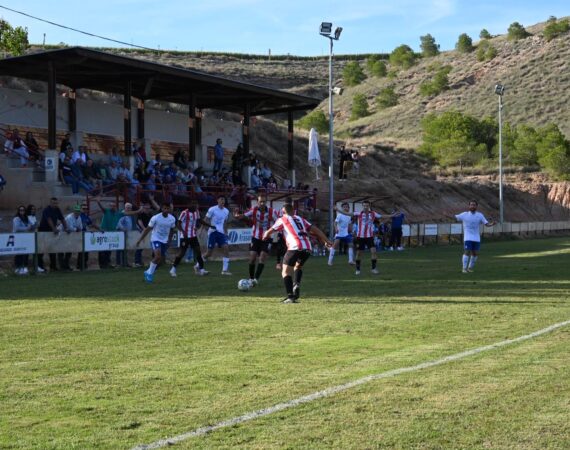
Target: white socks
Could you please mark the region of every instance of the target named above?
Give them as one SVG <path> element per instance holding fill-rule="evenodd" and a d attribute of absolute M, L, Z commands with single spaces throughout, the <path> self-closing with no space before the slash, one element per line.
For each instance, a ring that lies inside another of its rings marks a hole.
<path fill-rule="evenodd" d="M 477 259 L 477 256 L 471 256 L 471 259 L 469 264 L 469 268 L 472 269 L 473 269 Z"/>
<path fill-rule="evenodd" d="M 352 246 L 349 246 L 348 250 L 349 262 L 354 262 L 354 250 Z"/>
<path fill-rule="evenodd" d="M 230 259 L 224 257 L 223 260 L 223 271 L 228 271 L 229 269 L 229 265 Z"/>
<path fill-rule="evenodd" d="M 463 269 L 466 270 L 468 268 L 470 256 L 466 255 L 463 255 L 462 259 L 463 265 Z"/>
<path fill-rule="evenodd" d="M 332 264 L 335 253 L 335 251 L 334 247 L 331 247 L 329 251 L 329 255 L 328 262 L 330 264 Z"/>
<path fill-rule="evenodd" d="M 150 265 L 148 271 L 149 274 L 154 274 L 155 271 L 157 267 L 157 264 L 150 262 Z"/>

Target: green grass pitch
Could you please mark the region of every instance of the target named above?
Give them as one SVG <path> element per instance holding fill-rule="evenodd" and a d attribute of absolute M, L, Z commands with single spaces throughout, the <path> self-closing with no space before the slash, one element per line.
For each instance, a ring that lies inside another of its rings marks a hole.
<path fill-rule="evenodd" d="M 417 364 L 530 333 L 570 319 L 570 238 L 485 242 L 474 273 L 460 273 L 461 246 L 433 246 L 379 254 L 380 277 L 370 274 L 369 254 L 364 258 L 362 275 L 357 278 L 343 256 L 337 256 L 333 267 L 326 266 L 326 257 L 312 257 L 306 265 L 300 305 L 279 304 L 285 293 L 272 257 L 258 287 L 244 294 L 237 290 L 237 281 L 248 276 L 246 262 L 232 262 L 233 277 L 221 277 L 221 262 L 209 262 L 210 277 L 195 277 L 189 264 L 180 267 L 177 279 L 171 279 L 165 266 L 158 269 L 153 285 L 144 284 L 141 269 L 0 279 L 0 449 L 128 449 L 193 430 L 370 375 Z M 319 400 L 181 442 L 172 448 L 283 449 L 374 449 L 385 448 L 562 449 L 570 447 L 570 326 L 540 337 L 431 368 L 374 381 Z"/>

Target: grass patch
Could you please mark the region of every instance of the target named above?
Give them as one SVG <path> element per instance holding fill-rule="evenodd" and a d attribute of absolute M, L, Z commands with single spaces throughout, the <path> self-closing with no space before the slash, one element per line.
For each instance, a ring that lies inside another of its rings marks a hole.
<path fill-rule="evenodd" d="M 232 263 L 233 278 L 218 277 L 219 262 L 208 264 L 214 273 L 208 278 L 193 277 L 190 267 L 181 267 L 178 279 L 171 279 L 164 268 L 160 268 L 152 285 L 143 284 L 140 270 L 49 275 L 45 277 L 3 279 L 0 300 L 0 448 L 128 448 L 178 434 L 365 376 L 416 364 L 532 332 L 570 318 L 570 283 L 567 275 L 568 238 L 486 243 L 474 274 L 462 275 L 460 271 L 460 246 L 422 248 L 380 254 L 380 278 L 368 274 L 368 260 L 363 261 L 363 276 L 357 278 L 341 256 L 330 269 L 323 258 L 310 258 L 303 282 L 303 299 L 299 305 L 280 305 L 283 289 L 278 274 L 269 263 L 260 286 L 245 295 L 237 291 L 236 282 L 247 273 L 246 263 Z M 338 395 L 182 443 L 181 448 L 564 448 L 570 434 L 567 418 L 570 388 L 569 329 L 563 329 L 535 340 L 427 370 L 377 381 Z"/>

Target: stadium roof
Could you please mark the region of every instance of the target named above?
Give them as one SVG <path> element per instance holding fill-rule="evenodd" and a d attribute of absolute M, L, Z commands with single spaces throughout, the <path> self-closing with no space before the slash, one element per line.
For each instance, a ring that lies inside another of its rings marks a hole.
<path fill-rule="evenodd" d="M 52 63 L 56 73 L 56 82 L 74 89 L 89 89 L 124 95 L 126 83 L 131 80 L 132 96 L 145 100 L 150 99 L 189 105 L 192 93 L 195 97 L 195 104 L 197 108 L 243 113 L 246 104 L 250 105 L 251 115 L 258 115 L 312 109 L 321 102 L 317 99 L 285 92 L 256 85 L 236 81 L 196 71 L 118 55 L 80 47 L 64 48 L 0 60 L 0 75 L 43 81 L 48 81 L 48 63 Z"/>

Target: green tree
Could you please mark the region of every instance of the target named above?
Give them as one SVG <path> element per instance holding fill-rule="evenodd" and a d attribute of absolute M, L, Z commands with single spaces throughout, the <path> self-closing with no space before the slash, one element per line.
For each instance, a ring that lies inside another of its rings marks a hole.
<path fill-rule="evenodd" d="M 490 41 L 486 40 L 482 40 L 479 44 L 477 48 L 477 61 L 487 61 L 491 60 L 497 56 L 497 52 L 496 48 L 492 45 Z"/>
<path fill-rule="evenodd" d="M 537 143 L 536 149 L 539 163 L 544 170 L 556 178 L 566 180 L 570 179 L 570 141 L 568 141 L 556 124 L 550 124 L 538 130 L 539 139 Z"/>
<path fill-rule="evenodd" d="M 353 98 L 350 120 L 355 120 L 369 115 L 368 107 L 368 103 L 365 94 L 355 94 Z"/>
<path fill-rule="evenodd" d="M 386 76 L 387 74 L 387 69 L 386 65 L 384 61 L 376 61 L 373 65 L 371 69 L 371 74 L 376 77 L 381 78 Z"/>
<path fill-rule="evenodd" d="M 431 34 L 429 34 L 420 37 L 421 45 L 420 45 L 422 56 L 427 57 L 432 57 L 438 55 L 440 51 L 440 45 L 436 44 L 435 39 Z"/>
<path fill-rule="evenodd" d="M 428 96 L 437 95 L 448 88 L 449 83 L 448 76 L 451 70 L 451 66 L 445 65 L 447 66 L 439 67 L 436 73 L 432 79 L 424 82 L 420 84 L 420 94 L 424 96 Z"/>
<path fill-rule="evenodd" d="M 27 29 L 20 27 L 13 28 L 7 21 L 0 19 L 0 51 L 4 51 L 16 56 L 22 55 L 29 47 L 28 34 Z"/>
<path fill-rule="evenodd" d="M 301 128 L 309 130 L 313 127 L 319 133 L 327 133 L 329 130 L 329 122 L 324 112 L 320 109 L 316 109 L 311 112 L 303 117 L 298 121 L 298 124 Z"/>
<path fill-rule="evenodd" d="M 343 70 L 343 78 L 345 85 L 350 86 L 355 86 L 361 83 L 366 77 L 360 65 L 357 61 L 352 61 L 347 63 Z"/>
<path fill-rule="evenodd" d="M 567 18 L 559 21 L 552 15 L 548 20 L 544 30 L 544 36 L 547 41 L 550 41 L 555 38 L 564 33 L 568 32 L 570 29 L 570 24 Z"/>
<path fill-rule="evenodd" d="M 371 72 L 373 68 L 374 64 L 380 61 L 380 55 L 376 54 L 371 54 L 366 60 L 366 68 Z"/>
<path fill-rule="evenodd" d="M 380 90 L 379 95 L 375 98 L 378 109 L 383 109 L 391 107 L 397 105 L 399 97 L 395 92 L 393 86 L 389 86 Z"/>
<path fill-rule="evenodd" d="M 526 29 L 521 24 L 517 22 L 513 22 L 509 27 L 508 30 L 508 34 L 507 38 L 510 40 L 518 40 L 523 39 L 531 35 L 529 34 Z"/>
<path fill-rule="evenodd" d="M 455 47 L 458 52 L 463 53 L 468 53 L 472 52 L 474 48 L 473 45 L 472 40 L 465 32 L 458 37 L 458 40 Z"/>
<path fill-rule="evenodd" d="M 482 39 L 491 39 L 492 37 L 488 30 L 484 29 L 482 29 L 479 35 L 479 38 Z"/>
<path fill-rule="evenodd" d="M 409 46 L 405 45 L 401 45 L 394 50 L 390 55 L 389 60 L 390 64 L 394 66 L 399 68 L 408 69 L 414 65 L 416 61 L 416 56 L 413 51 Z"/>
<path fill-rule="evenodd" d="M 509 161 L 516 165 L 529 166 L 533 166 L 538 164 L 537 146 L 539 138 L 538 134 L 535 128 L 525 124 L 517 126 L 515 136 L 512 146 L 507 148 Z"/>

